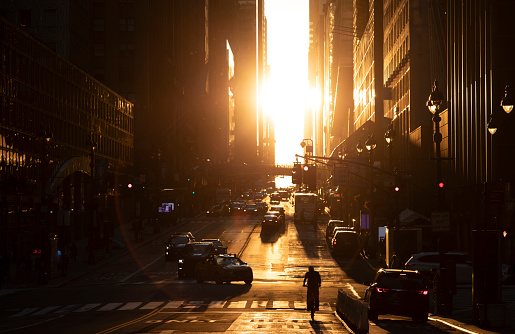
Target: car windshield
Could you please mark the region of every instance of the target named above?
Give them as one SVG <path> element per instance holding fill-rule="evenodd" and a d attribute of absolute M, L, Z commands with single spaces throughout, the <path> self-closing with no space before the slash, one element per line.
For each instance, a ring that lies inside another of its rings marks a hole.
<path fill-rule="evenodd" d="M 220 257 L 216 259 L 216 260 L 218 264 L 223 266 L 232 265 L 242 265 L 243 263 L 240 259 L 232 257 Z"/>
<path fill-rule="evenodd" d="M 185 244 L 189 242 L 189 238 L 186 236 L 175 236 L 170 239 L 170 243 L 175 244 Z"/>
<path fill-rule="evenodd" d="M 385 275 L 381 276 L 378 280 L 378 285 L 384 288 L 396 289 L 413 290 L 424 290 L 424 285 L 423 280 L 420 278 L 406 276 L 400 275 L 393 276 Z"/>

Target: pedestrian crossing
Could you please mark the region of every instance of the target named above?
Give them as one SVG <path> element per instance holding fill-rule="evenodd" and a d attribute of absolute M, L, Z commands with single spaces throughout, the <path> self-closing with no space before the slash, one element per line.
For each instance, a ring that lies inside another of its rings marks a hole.
<path fill-rule="evenodd" d="M 125 302 L 98 303 L 58 305 L 39 307 L 30 307 L 14 310 L 10 310 L 15 313 L 9 316 L 11 318 L 18 318 L 28 316 L 42 316 L 54 314 L 78 313 L 91 312 L 125 311 L 140 310 L 153 310 L 159 308 L 163 311 L 190 311 L 195 309 L 208 310 L 223 310 L 258 311 L 259 309 L 266 310 L 293 310 L 306 311 L 306 301 L 264 300 L 237 300 L 233 301 L 221 300 L 206 301 L 202 300 L 195 300 L 191 301 L 181 300 L 164 300 L 158 301 L 145 302 L 141 301 Z M 327 302 L 322 302 L 318 307 L 321 312 L 332 312 L 336 309 Z"/>

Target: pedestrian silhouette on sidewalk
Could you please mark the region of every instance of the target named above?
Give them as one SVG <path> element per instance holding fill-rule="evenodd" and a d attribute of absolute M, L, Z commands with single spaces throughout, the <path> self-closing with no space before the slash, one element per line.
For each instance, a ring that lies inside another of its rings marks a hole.
<path fill-rule="evenodd" d="M 305 275 L 303 283 L 303 287 L 307 286 L 307 310 L 311 312 L 311 318 L 314 322 L 314 317 L 315 311 L 319 311 L 319 289 L 321 285 L 321 278 L 319 272 L 315 271 L 313 266 L 309 266 L 309 271 Z"/>

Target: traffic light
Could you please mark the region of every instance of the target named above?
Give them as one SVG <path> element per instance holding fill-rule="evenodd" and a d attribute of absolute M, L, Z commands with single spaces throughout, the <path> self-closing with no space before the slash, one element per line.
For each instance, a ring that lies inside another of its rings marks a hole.
<path fill-rule="evenodd" d="M 443 190 L 445 187 L 445 182 L 442 180 L 440 180 L 437 185 L 438 188 Z"/>
<path fill-rule="evenodd" d="M 394 190 L 397 194 L 400 190 L 400 187 L 399 186 L 395 186 L 394 189 Z"/>
<path fill-rule="evenodd" d="M 295 184 L 302 184 L 302 171 L 301 167 L 303 167 L 299 164 L 295 164 L 292 170 L 292 183 Z"/>
<path fill-rule="evenodd" d="M 316 166 L 314 165 L 305 165 L 303 166 L 302 179 L 302 183 L 306 185 L 307 187 L 313 191 L 317 190 L 316 189 Z"/>

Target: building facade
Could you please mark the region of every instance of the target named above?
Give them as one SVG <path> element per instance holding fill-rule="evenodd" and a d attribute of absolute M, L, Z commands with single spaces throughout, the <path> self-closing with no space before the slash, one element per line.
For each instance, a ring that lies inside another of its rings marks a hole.
<path fill-rule="evenodd" d="M 134 125 L 133 104 L 126 100 L 7 21 L 0 19 L 2 35 L 0 40 L 1 64 L 0 96 L 2 106 L 0 110 L 0 204 L 0 241 L 2 250 L 10 255 L 20 281 L 30 280 L 35 270 L 56 274 L 57 252 L 79 238 L 89 238 L 91 247 L 100 247 L 109 240 L 114 224 L 124 221 L 126 217 L 116 215 L 115 204 L 125 207 L 123 202 L 117 195 L 117 181 L 133 174 L 134 154 Z"/>

